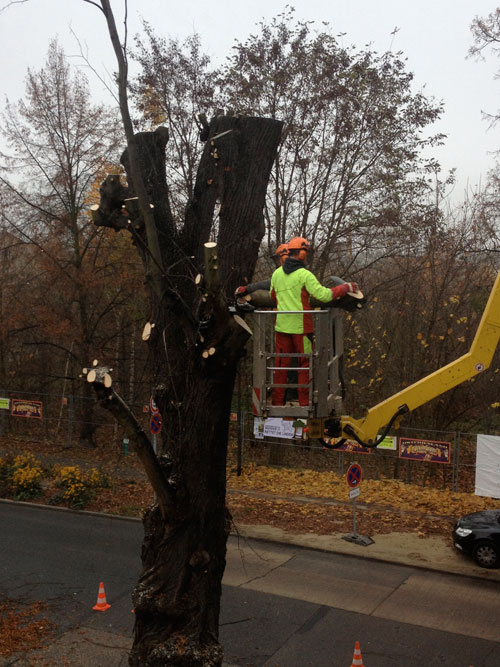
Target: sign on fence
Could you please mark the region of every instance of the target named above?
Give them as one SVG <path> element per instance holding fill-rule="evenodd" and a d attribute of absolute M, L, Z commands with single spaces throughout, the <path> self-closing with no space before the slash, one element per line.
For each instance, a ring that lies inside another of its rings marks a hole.
<path fill-rule="evenodd" d="M 377 449 L 382 450 L 380 449 L 396 451 L 397 449 L 397 437 L 395 436 L 386 436 L 377 447 Z"/>
<path fill-rule="evenodd" d="M 500 437 L 477 434 L 476 461 L 475 494 L 481 496 L 496 498 L 500 498 Z"/>
<path fill-rule="evenodd" d="M 0 398 L 0 409 L 7 409 L 7 411 L 10 407 L 10 400 L 7 398 Z"/>
<path fill-rule="evenodd" d="M 442 442 L 426 440 L 406 438 L 399 438 L 399 458 L 412 460 L 450 464 L 450 456 L 451 444 L 446 442 Z"/>
<path fill-rule="evenodd" d="M 42 419 L 42 401 L 28 401 L 23 398 L 11 398 L 11 405 L 10 414 L 14 417 L 30 417 L 36 419 Z"/>
<path fill-rule="evenodd" d="M 302 438 L 303 426 L 294 426 L 297 422 L 293 420 L 288 420 L 280 418 L 265 418 L 254 417 L 254 437 L 261 439 L 265 437 L 274 437 L 287 439 Z"/>

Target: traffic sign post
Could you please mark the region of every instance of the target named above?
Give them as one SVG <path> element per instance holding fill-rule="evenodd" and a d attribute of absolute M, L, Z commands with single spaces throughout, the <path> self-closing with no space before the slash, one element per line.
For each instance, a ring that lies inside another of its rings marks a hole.
<path fill-rule="evenodd" d="M 346 478 L 349 489 L 349 497 L 353 502 L 353 533 L 342 537 L 344 540 L 365 546 L 375 543 L 370 537 L 358 535 L 356 528 L 356 499 L 360 494 L 361 490 L 360 488 L 362 477 L 362 471 L 361 466 L 357 463 L 352 463 L 347 472 Z"/>
<path fill-rule="evenodd" d="M 347 472 L 347 483 L 350 488 L 356 488 L 360 485 L 362 477 L 362 472 L 361 467 L 358 463 L 354 463 L 350 465 L 350 466 Z"/>
<path fill-rule="evenodd" d="M 349 492 L 349 497 L 350 499 L 354 499 L 360 495 L 360 487 L 352 489 Z"/>
<path fill-rule="evenodd" d="M 157 435 L 161 432 L 162 426 L 162 419 L 160 414 L 158 413 L 154 413 L 156 414 L 153 414 L 150 420 L 150 428 L 151 432 L 153 435 Z"/>

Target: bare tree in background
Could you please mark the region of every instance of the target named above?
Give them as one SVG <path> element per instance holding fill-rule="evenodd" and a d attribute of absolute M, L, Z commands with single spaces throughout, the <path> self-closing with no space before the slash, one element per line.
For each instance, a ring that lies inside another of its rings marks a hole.
<path fill-rule="evenodd" d="M 417 225 L 425 226 L 429 211 L 435 207 L 435 189 L 442 193 L 447 185 L 439 181 L 439 165 L 430 158 L 423 158 L 423 149 L 441 143 L 444 137 L 429 129 L 440 114 L 442 105 L 413 90 L 413 75 L 406 70 L 406 61 L 400 52 L 378 55 L 372 51 L 343 46 L 328 26 L 295 20 L 292 8 L 268 22 L 261 22 L 246 42 L 236 42 L 225 66 L 216 71 L 200 50 L 200 39 L 196 35 L 183 44 L 156 36 L 151 25 L 137 41 L 135 56 L 141 68 L 134 86 L 134 99 L 151 119 L 163 116 L 169 123 L 174 119 L 175 150 L 183 152 L 186 166 L 197 152 L 190 140 L 194 126 L 193 112 L 202 100 L 210 109 L 218 106 L 283 121 L 285 128 L 273 168 L 265 209 L 267 247 L 272 248 L 296 235 L 307 236 L 316 249 L 312 267 L 320 277 L 332 271 L 350 274 L 378 254 L 383 257 L 400 247 L 401 235 L 412 234 Z M 170 175 L 171 186 L 190 191 L 189 170 Z"/>
<path fill-rule="evenodd" d="M 100 347 L 103 320 L 122 301 L 118 288 L 112 296 L 100 278 L 106 271 L 106 243 L 103 232 L 93 226 L 86 209 L 93 184 L 118 154 L 118 146 L 122 136 L 117 114 L 103 105 L 92 105 L 86 75 L 71 70 L 63 51 L 55 40 L 50 43 L 46 63 L 39 71 L 28 69 L 24 98 L 17 103 L 8 102 L 2 117 L 2 134 L 7 145 L 0 170 L 0 183 L 4 194 L 1 218 L 5 228 L 21 242 L 31 247 L 31 281 L 21 318 L 32 320 L 32 312 L 37 311 L 37 325 L 29 328 L 29 336 L 23 336 L 26 344 L 31 344 L 30 353 L 39 355 L 42 344 L 52 353 L 51 370 L 39 367 L 38 372 L 46 378 L 63 375 L 66 357 L 76 360 L 75 369 L 87 360 L 93 348 Z M 82 403 L 82 423 L 80 439 L 93 445 L 93 428 L 91 393 L 86 386 Z M 54 359 L 54 355 L 60 359 L 59 366 Z"/>

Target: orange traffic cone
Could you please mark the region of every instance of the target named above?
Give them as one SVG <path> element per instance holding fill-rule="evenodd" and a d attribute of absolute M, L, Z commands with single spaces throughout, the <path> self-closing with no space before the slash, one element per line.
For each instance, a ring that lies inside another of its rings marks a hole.
<path fill-rule="evenodd" d="M 106 600 L 106 594 L 105 596 L 104 586 L 102 582 L 100 582 L 97 600 L 97 602 L 93 609 L 99 611 L 105 611 L 110 608 L 111 605 L 108 604 Z"/>
<path fill-rule="evenodd" d="M 358 641 L 356 641 L 355 644 L 354 652 L 351 667 L 364 667 L 363 660 L 360 648 L 360 645 Z"/>

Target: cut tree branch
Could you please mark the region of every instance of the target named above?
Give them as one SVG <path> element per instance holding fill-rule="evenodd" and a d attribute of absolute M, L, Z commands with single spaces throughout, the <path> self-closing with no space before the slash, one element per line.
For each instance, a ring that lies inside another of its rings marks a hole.
<path fill-rule="evenodd" d="M 87 381 L 92 385 L 102 407 L 112 413 L 116 420 L 125 428 L 131 442 L 143 466 L 155 492 L 163 517 L 173 514 L 175 503 L 173 492 L 165 476 L 149 438 L 140 424 L 128 406 L 112 387 L 111 368 L 95 365 L 90 369 L 83 369 Z"/>

